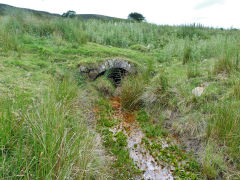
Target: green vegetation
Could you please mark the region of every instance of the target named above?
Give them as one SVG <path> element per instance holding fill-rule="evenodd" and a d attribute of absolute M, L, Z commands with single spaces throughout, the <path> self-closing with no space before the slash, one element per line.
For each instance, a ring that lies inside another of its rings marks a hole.
<path fill-rule="evenodd" d="M 140 123 L 141 127 L 145 133 L 147 138 L 159 138 L 167 136 L 167 132 L 162 128 L 163 122 L 161 118 L 161 116 L 158 123 L 153 123 L 149 116 L 147 112 L 143 110 L 141 110 L 136 112 L 136 120 Z"/>
<path fill-rule="evenodd" d="M 87 128 L 83 118 L 79 114 L 83 113 L 79 109 L 81 102 L 79 98 L 78 88 L 75 83 L 65 76 L 62 80 L 50 83 L 48 88 L 42 93 L 40 97 L 33 100 L 29 94 L 22 92 L 17 93 L 14 97 L 6 97 L 1 99 L 0 136 L 1 158 L 1 168 L 0 170 L 2 179 L 14 179 L 18 177 L 29 179 L 61 179 L 73 177 L 79 179 L 86 179 L 103 176 L 104 172 L 102 168 L 103 159 L 97 157 L 95 151 L 97 148 L 95 140 L 95 134 Z"/>
<path fill-rule="evenodd" d="M 239 115 L 239 110 L 237 107 L 239 106 L 239 102 L 228 102 L 228 101 L 223 104 L 218 105 L 215 109 L 215 110 L 214 114 L 211 119 L 211 123 L 209 125 L 209 133 L 212 133 L 212 137 L 213 136 L 221 141 L 219 142 L 224 142 L 227 147 L 226 150 L 230 153 L 233 158 L 236 158 L 237 162 L 238 163 L 239 163 L 239 159 L 238 158 L 240 154 L 239 149 L 240 143 L 238 140 L 240 135 L 239 126 L 240 128 Z"/>
<path fill-rule="evenodd" d="M 93 85 L 95 88 L 100 94 L 100 96 L 107 97 L 105 96 L 111 97 L 113 96 L 115 91 L 115 87 L 113 85 L 111 81 L 109 81 L 107 77 L 103 76 L 98 78 L 97 78 Z"/>
<path fill-rule="evenodd" d="M 127 147 L 127 138 L 125 134 L 121 131 L 114 133 L 110 131 L 110 127 L 112 127 L 117 124 L 119 124 L 120 120 L 116 119 L 117 118 L 112 117 L 112 109 L 108 102 L 101 98 L 97 104 L 99 109 L 98 118 L 98 123 L 97 128 L 98 130 L 102 135 L 103 144 L 112 155 L 116 156 L 117 159 L 115 161 L 112 165 L 112 174 L 114 178 L 121 179 L 127 179 L 132 178 L 141 173 L 141 171 L 136 168 L 134 163 L 131 159 Z"/>
<path fill-rule="evenodd" d="M 133 12 L 128 15 L 128 19 L 138 21 L 140 22 L 145 20 L 145 18 L 142 14 L 135 12 Z"/>
<path fill-rule="evenodd" d="M 216 152 L 215 148 L 216 150 L 215 144 L 212 142 L 206 146 L 204 157 L 202 160 L 204 174 L 205 173 L 209 179 L 212 179 L 218 176 L 219 173 L 225 171 L 226 169 L 226 167 L 224 161 L 224 155 L 221 151 L 217 152 Z"/>
<path fill-rule="evenodd" d="M 124 79 L 121 87 L 122 87 L 120 96 L 122 105 L 125 110 L 127 110 L 131 111 L 136 110 L 141 107 L 143 103 L 141 99 L 141 96 L 144 90 L 145 83 L 144 82 L 144 77 L 140 75 L 141 76 L 136 76 L 132 75 L 134 76 L 128 76 Z"/>
<path fill-rule="evenodd" d="M 180 178 L 240 179 L 240 171 L 239 128 L 240 82 L 239 75 L 240 31 L 208 28 L 200 25 L 178 26 L 159 26 L 142 22 L 106 20 L 83 20 L 75 18 L 63 18 L 56 16 L 47 19 L 40 13 L 15 9 L 3 14 L 0 9 L 0 132 L 0 178 L 7 179 L 21 178 L 26 179 L 111 179 L 112 175 L 107 169 L 113 170 L 118 177 L 130 178 L 140 173 L 131 160 L 126 145 L 126 137 L 122 131 L 115 135 L 108 129 L 119 123 L 119 119 L 114 119 L 111 115 L 111 108 L 104 100 L 100 100 L 100 96 L 111 96 L 115 94 L 115 89 L 106 77 L 100 77 L 95 81 L 89 83 L 86 77 L 79 74 L 78 66 L 83 64 L 87 66 L 97 65 L 107 59 L 119 57 L 128 60 L 137 65 L 138 74 L 126 76 L 122 82 L 120 96 L 124 111 L 134 111 L 137 115 L 137 120 L 148 138 L 153 139 L 179 137 L 179 147 L 171 146 L 167 149 L 159 148 L 157 141 L 154 148 L 145 141 L 146 146 L 159 161 L 175 163 L 186 155 L 187 165 L 173 172 Z M 197 97 L 192 94 L 192 90 L 197 87 L 204 88 L 203 94 Z M 99 100 L 99 111 L 97 119 L 90 113 Z M 107 151 L 99 154 L 100 144 L 95 141 L 101 141 Z M 115 156 L 116 161 L 107 158 L 106 154 Z M 102 136 L 102 140 L 97 140 L 96 130 Z M 170 154 L 166 160 L 162 154 Z M 194 155 L 188 155 L 192 150 Z M 188 151 L 183 153 L 182 149 Z"/>
<path fill-rule="evenodd" d="M 162 126 L 163 125 L 163 121 L 161 120 L 157 123 L 152 122 L 151 118 L 146 111 L 142 110 L 136 113 L 137 117 L 136 118 L 138 122 L 140 122 L 141 127 L 144 131 L 146 134 L 146 138 L 142 138 L 142 144 L 144 144 L 149 151 L 150 153 L 157 161 L 164 162 L 169 166 L 175 167 L 173 173 L 176 178 L 191 179 L 197 179 L 202 178 L 200 165 L 199 164 L 190 154 L 186 153 L 179 149 L 177 145 L 173 143 L 173 139 L 167 139 L 168 143 L 168 147 L 163 147 L 161 140 L 163 137 L 167 137 L 168 135 L 166 131 Z M 151 143 L 149 142 L 152 141 Z"/>
<path fill-rule="evenodd" d="M 67 11 L 67 12 L 62 14 L 62 17 L 68 18 L 72 18 L 76 17 L 76 12 L 71 10 Z"/>
<path fill-rule="evenodd" d="M 161 162 L 164 162 L 173 167 L 174 167 L 173 173 L 176 178 L 185 179 L 202 179 L 200 172 L 201 169 L 198 163 L 189 155 L 181 151 L 177 146 L 173 145 L 168 146 L 163 148 L 161 144 L 162 143 L 154 142 L 151 145 L 148 140 L 144 138 L 143 140 L 142 138 L 142 142 L 150 152 L 153 157 Z"/>

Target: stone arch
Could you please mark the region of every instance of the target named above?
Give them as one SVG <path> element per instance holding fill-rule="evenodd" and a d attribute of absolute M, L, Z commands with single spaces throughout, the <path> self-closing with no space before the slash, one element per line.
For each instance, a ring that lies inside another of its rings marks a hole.
<path fill-rule="evenodd" d="M 136 73 L 136 65 L 128 61 L 120 59 L 110 59 L 108 60 L 107 60 L 98 65 L 88 66 L 83 66 L 85 65 L 80 66 L 80 73 L 85 74 L 89 77 L 90 80 L 95 80 L 97 77 L 105 72 L 110 69 L 122 69 L 128 73 Z"/>

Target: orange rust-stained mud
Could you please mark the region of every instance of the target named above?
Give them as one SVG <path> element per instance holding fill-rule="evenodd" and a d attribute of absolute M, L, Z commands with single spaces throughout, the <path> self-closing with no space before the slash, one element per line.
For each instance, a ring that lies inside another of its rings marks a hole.
<path fill-rule="evenodd" d="M 125 111 L 122 109 L 121 100 L 119 97 L 111 97 L 113 98 L 109 98 L 110 103 L 110 107 L 111 105 L 113 111 L 111 111 L 110 118 L 116 119 L 120 120 L 120 124 L 118 124 L 115 126 L 110 128 L 110 131 L 114 133 L 115 134 L 121 131 L 127 136 L 127 147 L 129 151 L 129 155 L 132 160 L 136 163 L 136 167 L 140 169 L 144 173 L 135 179 L 145 179 L 143 180 L 154 179 L 173 180 L 173 177 L 169 167 L 162 167 L 162 163 L 155 162 L 154 158 L 148 151 L 142 143 L 142 138 L 146 136 L 145 135 L 141 130 L 139 123 L 135 120 L 135 116 L 134 112 Z"/>
<path fill-rule="evenodd" d="M 129 133 L 137 126 L 137 124 L 135 120 L 135 116 L 134 113 L 126 112 L 122 111 L 121 104 L 121 99 L 118 97 L 111 97 L 110 99 L 109 97 L 111 107 L 112 107 L 114 111 L 114 115 L 118 117 L 120 120 L 121 118 L 121 124 L 124 129 Z"/>
<path fill-rule="evenodd" d="M 112 97 L 108 99 L 112 102 L 110 104 L 113 109 L 116 110 L 121 110 L 121 101 L 119 97 Z"/>
<path fill-rule="evenodd" d="M 133 113 L 131 113 L 125 112 L 127 113 L 123 113 L 123 119 L 126 123 L 131 124 L 133 124 L 135 121 L 135 117 Z"/>
<path fill-rule="evenodd" d="M 94 107 L 93 110 L 93 112 L 97 113 L 100 112 L 99 108 L 98 107 Z"/>
<path fill-rule="evenodd" d="M 137 125 L 137 123 L 136 123 L 134 114 L 132 113 L 125 112 L 124 114 L 123 112 L 123 116 L 122 125 L 128 133 L 131 133 L 133 131 L 134 127 L 138 126 Z"/>
<path fill-rule="evenodd" d="M 109 100 L 116 101 L 120 102 L 121 101 L 120 97 L 112 97 L 110 98 L 109 99 Z"/>
<path fill-rule="evenodd" d="M 114 109 L 120 109 L 121 108 L 121 104 L 119 102 L 115 101 L 114 101 L 112 102 L 111 103 L 111 107 Z"/>
<path fill-rule="evenodd" d="M 121 116 L 123 118 L 121 118 L 125 123 L 132 124 L 135 122 L 135 118 L 134 113 L 127 112 L 123 112 L 121 106 L 121 99 L 118 97 L 111 97 L 110 99 L 111 103 L 110 101 L 111 107 L 115 110 L 120 110 Z"/>
<path fill-rule="evenodd" d="M 176 142 L 180 143 L 180 140 L 178 136 L 174 135 L 172 136 L 176 141 Z"/>

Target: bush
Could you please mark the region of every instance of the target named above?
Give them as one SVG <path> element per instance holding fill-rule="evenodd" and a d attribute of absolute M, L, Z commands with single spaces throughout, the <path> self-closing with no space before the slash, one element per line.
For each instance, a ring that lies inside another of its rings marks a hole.
<path fill-rule="evenodd" d="M 62 17 L 69 18 L 74 18 L 76 16 L 76 12 L 74 11 L 68 10 L 70 11 L 66 11 L 68 12 L 62 14 Z"/>
<path fill-rule="evenodd" d="M 130 13 L 128 16 L 128 19 L 133 20 L 139 21 L 140 22 L 145 20 L 145 17 L 141 14 L 136 12 L 132 12 L 134 13 Z"/>

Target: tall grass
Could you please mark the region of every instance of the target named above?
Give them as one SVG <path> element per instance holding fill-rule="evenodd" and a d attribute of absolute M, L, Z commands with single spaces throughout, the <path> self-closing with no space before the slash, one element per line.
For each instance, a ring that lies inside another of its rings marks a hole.
<path fill-rule="evenodd" d="M 165 72 L 161 72 L 161 70 L 153 79 L 149 81 L 149 82 L 144 89 L 144 92 L 141 98 L 146 106 L 152 108 L 153 108 L 153 106 L 161 107 L 165 107 L 168 105 L 168 101 L 171 95 L 171 93 L 169 90 L 169 84 L 167 76 Z"/>
<path fill-rule="evenodd" d="M 239 100 L 240 98 L 240 82 L 237 78 L 237 81 L 236 79 L 232 88 L 233 90 L 233 94 L 232 92 L 233 97 L 234 97 Z"/>
<path fill-rule="evenodd" d="M 101 96 L 107 96 L 112 97 L 114 94 L 115 88 L 113 84 L 106 76 L 101 76 L 103 77 L 99 77 L 95 80 L 93 85 L 97 91 L 98 91 Z"/>
<path fill-rule="evenodd" d="M 184 63 L 190 60 L 198 61 L 206 58 L 217 57 L 225 48 L 223 44 L 229 44 L 236 49 L 239 45 L 239 32 L 234 32 L 231 36 L 227 36 L 230 32 L 207 28 L 198 25 L 180 26 L 158 26 L 153 24 L 143 23 L 136 23 L 128 21 L 113 21 L 87 20 L 60 18 L 60 17 L 45 19 L 47 18 L 41 17 L 41 18 L 29 12 L 22 13 L 12 12 L 7 16 L 1 17 L 0 26 L 0 35 L 1 47 L 5 47 L 5 50 L 16 50 L 24 45 L 24 40 L 26 36 L 51 39 L 55 41 L 59 44 L 63 41 L 81 44 L 89 41 L 105 45 L 110 45 L 118 47 L 145 47 L 144 51 L 146 50 L 154 53 L 159 56 L 159 61 L 169 61 L 175 58 L 180 60 L 184 59 Z"/>
<path fill-rule="evenodd" d="M 53 54 L 57 51 L 53 52 L 42 46 L 50 40 L 59 45 L 64 45 L 72 47 L 77 47 L 86 42 L 92 42 L 100 44 L 132 49 L 153 55 L 161 62 L 166 62 L 170 64 L 177 61 L 187 65 L 187 76 L 190 80 L 200 75 L 201 64 L 194 66 L 192 64 L 200 62 L 204 59 L 215 58 L 216 62 L 213 70 L 217 73 L 226 73 L 231 74 L 235 71 L 239 71 L 239 62 L 240 32 L 236 31 L 205 28 L 199 25 L 179 26 L 161 26 L 145 23 L 137 23 L 126 21 L 109 21 L 70 19 L 39 17 L 29 12 L 27 13 L 11 12 L 8 16 L 0 16 L 0 52 L 16 51 L 20 54 L 26 52 L 32 54 L 33 49 L 38 49 L 43 59 L 50 57 L 54 61 Z M 54 83 L 50 85 L 48 92 L 39 99 L 31 100 L 25 93 L 17 94 L 15 98 L 7 97 L 1 99 L 0 110 L 0 176 L 4 179 L 15 179 L 19 178 L 32 179 L 95 179 L 103 177 L 101 173 L 100 161 L 95 154 L 95 136 L 87 127 L 82 113 L 79 109 L 81 102 L 77 85 L 68 79 L 64 78 L 62 82 Z M 123 107 L 128 110 L 135 110 L 145 106 L 156 105 L 161 108 L 170 106 L 171 101 L 175 101 L 170 90 L 171 79 L 167 79 L 166 74 L 159 74 L 153 78 L 149 74 L 144 73 L 133 76 L 129 76 L 124 79 L 122 85 L 122 90 L 120 95 Z M 209 123 L 208 134 L 226 148 L 230 155 L 239 163 L 239 139 L 240 135 L 239 112 L 239 83 L 233 87 L 234 98 L 225 104 L 220 102 L 213 110 L 211 119 Z M 102 94 L 113 95 L 114 88 L 109 83 L 105 85 L 105 79 L 100 79 L 96 87 Z M 181 100 L 178 104 L 188 104 L 187 99 Z M 187 85 L 183 80 L 181 86 L 187 90 Z M 213 165 L 206 162 L 206 170 Z M 81 53 L 82 56 L 91 56 L 89 53 Z M 203 77 L 205 72 L 201 73 L 202 81 L 207 81 Z M 191 107 L 187 107 L 187 113 L 191 112 Z M 211 156 L 206 156 L 206 160 L 211 160 Z M 216 172 L 209 172 L 215 176 Z"/>
<path fill-rule="evenodd" d="M 215 143 L 210 140 L 206 146 L 205 152 L 203 154 L 202 164 L 203 166 L 203 171 L 206 175 L 208 179 L 215 179 L 219 178 L 219 175 L 227 169 L 224 162 L 224 157 L 222 152 L 216 152 L 216 150 L 217 148 Z"/>
<path fill-rule="evenodd" d="M 195 64 L 189 64 L 187 68 L 187 74 L 186 72 L 187 76 L 188 79 L 198 77 L 200 75 L 200 71 L 198 66 Z"/>
<path fill-rule="evenodd" d="M 54 39 L 58 36 L 58 38 L 69 42 L 82 44 L 88 41 L 88 37 L 84 29 L 84 24 L 86 23 L 76 20 L 63 19 L 57 18 L 49 19 L 49 20 L 37 18 L 30 13 L 25 13 L 17 14 L 17 12 L 9 16 L 1 17 L 0 28 L 1 26 L 0 35 L 0 45 L 6 50 L 11 50 L 18 51 L 19 47 L 23 46 L 24 38 L 27 34 L 29 36 L 36 37 Z"/>
<path fill-rule="evenodd" d="M 228 74 L 234 71 L 234 62 L 232 58 L 224 56 L 225 57 L 221 57 L 214 65 L 214 72 L 217 73 L 228 73 Z"/>
<path fill-rule="evenodd" d="M 0 44 L 4 51 L 13 50 L 19 52 L 21 51 L 22 47 L 22 46 L 19 39 L 20 35 L 20 32 L 18 32 L 19 24 L 20 23 L 17 23 L 16 19 L 12 17 L 8 17 L 2 20 L 1 19 L 0 25 L 1 29 L 0 30 Z"/>
<path fill-rule="evenodd" d="M 222 43 L 222 50 L 220 53 L 219 51 L 218 60 L 215 64 L 214 69 L 215 73 L 227 73 L 229 74 L 237 70 L 239 70 L 239 56 L 240 50 L 239 52 L 240 43 L 235 41 L 237 40 L 238 41 L 239 39 L 239 37 L 231 36 L 230 38 L 226 38 Z"/>
<path fill-rule="evenodd" d="M 143 106 L 143 102 L 141 98 L 142 95 L 144 91 L 146 83 L 146 81 L 145 77 L 142 76 L 144 75 L 131 75 L 133 76 L 128 76 L 124 78 L 121 86 L 121 91 L 120 95 L 122 106 L 125 110 L 131 111 L 136 110 Z"/>
<path fill-rule="evenodd" d="M 189 62 L 190 60 L 191 62 L 192 57 L 191 59 L 192 49 L 192 48 L 190 44 L 187 43 L 189 42 L 185 42 L 185 44 L 183 54 L 183 64 L 185 64 Z"/>
<path fill-rule="evenodd" d="M 217 73 L 225 73 L 229 74 L 239 70 L 239 58 L 238 51 L 235 55 L 226 53 L 220 57 L 218 61 L 214 64 L 214 72 Z"/>
<path fill-rule="evenodd" d="M 235 158 L 235 160 L 239 163 L 240 161 L 239 156 L 240 158 L 240 153 L 239 149 L 240 145 L 239 139 L 240 137 L 240 123 L 239 118 L 240 120 L 239 111 L 239 102 L 229 101 L 230 102 L 225 102 L 218 105 L 216 107 L 214 110 L 214 114 L 211 119 L 211 122 L 209 123 L 208 134 L 215 138 L 219 140 L 219 144 L 220 143 L 227 146 L 227 150 L 231 156 Z"/>
<path fill-rule="evenodd" d="M 102 163 L 96 153 L 97 148 L 94 134 L 88 128 L 84 119 L 81 119 L 82 115 L 79 109 L 81 105 L 81 97 L 80 99 L 77 85 L 68 78 L 64 78 L 61 82 L 51 84 L 46 94 L 40 99 L 31 101 L 25 96 L 20 94 L 13 99 L 6 98 L 1 101 L 0 112 L 0 162 L 0 177 L 4 179 L 15 179 L 19 178 L 28 179 L 90 179 L 92 178 L 97 179 L 103 177 L 101 169 Z"/>

